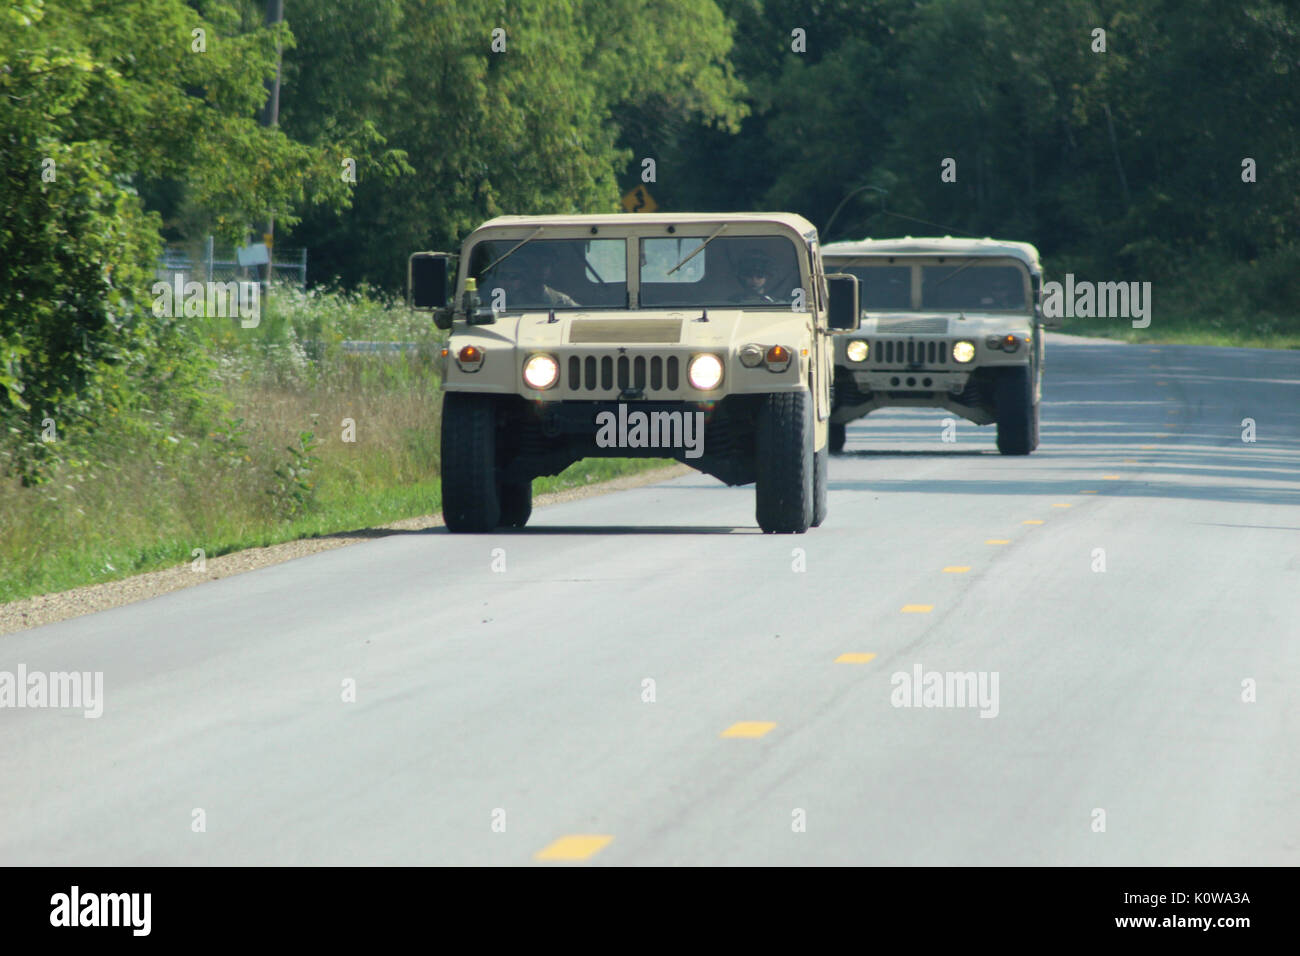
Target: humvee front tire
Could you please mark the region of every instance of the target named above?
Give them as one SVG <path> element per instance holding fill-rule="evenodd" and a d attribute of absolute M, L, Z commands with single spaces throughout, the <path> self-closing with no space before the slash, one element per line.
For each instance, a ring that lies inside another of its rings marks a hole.
<path fill-rule="evenodd" d="M 829 450 L 833 453 L 838 453 L 842 452 L 846 443 L 846 423 L 831 423 L 829 426 L 830 433 L 829 444 Z"/>
<path fill-rule="evenodd" d="M 756 519 L 761 529 L 768 533 L 804 533 L 812 523 L 814 515 L 814 459 L 810 396 L 807 391 L 774 393 L 764 396 L 758 412 L 755 442 L 756 466 Z"/>
<path fill-rule="evenodd" d="M 814 483 L 812 527 L 819 527 L 826 517 L 828 510 L 828 463 L 830 450 L 829 445 L 821 451 L 814 453 Z"/>
<path fill-rule="evenodd" d="M 494 530 L 500 522 L 501 510 L 495 471 L 496 416 L 493 401 L 489 396 L 447 391 L 443 397 L 441 460 L 442 510 L 447 530 L 456 533 L 485 533 Z"/>
<path fill-rule="evenodd" d="M 510 528 L 521 528 L 525 526 L 531 514 L 532 506 L 532 481 L 502 482 L 498 489 L 498 496 L 500 504 L 500 526 Z"/>
<path fill-rule="evenodd" d="M 1033 404 L 1030 371 L 1027 365 L 1002 370 L 996 383 L 995 396 L 997 423 L 997 445 L 999 452 L 1005 455 L 1025 455 L 1030 453 L 1036 445 L 1037 417 L 1037 407 Z"/>

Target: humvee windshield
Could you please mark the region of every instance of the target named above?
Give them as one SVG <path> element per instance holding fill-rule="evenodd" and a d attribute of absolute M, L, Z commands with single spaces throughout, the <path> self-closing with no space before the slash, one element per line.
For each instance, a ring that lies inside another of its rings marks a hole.
<path fill-rule="evenodd" d="M 911 287 L 914 269 L 920 269 L 921 294 L 918 309 L 922 311 L 948 310 L 969 311 L 1022 311 L 1027 309 L 1024 271 L 1013 265 L 984 263 L 978 259 L 947 259 L 957 264 L 931 265 L 839 265 L 827 261 L 826 271 L 850 274 L 859 278 L 861 307 L 864 312 L 913 310 Z"/>
<path fill-rule="evenodd" d="M 827 263 L 825 268 L 828 273 L 844 273 L 854 275 L 859 279 L 860 299 L 861 308 L 865 311 L 907 310 L 911 308 L 911 266 L 849 267 L 840 268 Z"/>
<path fill-rule="evenodd" d="M 627 308 L 626 241 L 622 239 L 579 239 L 533 240 L 520 245 L 521 239 L 480 241 L 471 252 L 469 275 L 476 278 L 480 296 L 484 304 L 498 311 L 538 310 L 584 308 Z"/>
<path fill-rule="evenodd" d="M 641 239 L 640 299 L 642 307 L 734 307 L 790 306 L 801 284 L 798 249 L 790 239 L 778 236 L 719 236 L 706 243 L 706 237 L 645 238 Z"/>
<path fill-rule="evenodd" d="M 1014 266 L 986 266 L 966 261 L 954 266 L 921 266 L 921 310 L 1001 311 L 1026 309 L 1023 273 Z"/>

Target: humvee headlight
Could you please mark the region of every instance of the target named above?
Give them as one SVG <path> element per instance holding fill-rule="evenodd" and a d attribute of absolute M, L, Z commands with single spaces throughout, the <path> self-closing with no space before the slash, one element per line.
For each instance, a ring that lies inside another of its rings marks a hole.
<path fill-rule="evenodd" d="M 952 355 L 954 360 L 959 363 L 968 363 L 973 360 L 975 353 L 975 347 L 973 343 L 963 340 L 955 343 L 952 350 Z"/>
<path fill-rule="evenodd" d="M 766 363 L 769 370 L 775 372 L 781 372 L 786 370 L 789 366 L 792 356 L 791 350 L 779 345 L 774 345 L 768 349 L 765 358 Z"/>
<path fill-rule="evenodd" d="M 757 344 L 748 344 L 739 349 L 739 359 L 742 365 L 748 368 L 752 368 L 756 367 L 762 363 L 764 356 L 764 350 L 762 346 Z"/>
<path fill-rule="evenodd" d="M 688 378 L 692 387 L 701 391 L 709 391 L 715 389 L 721 384 L 723 377 L 723 364 L 717 356 L 709 353 L 703 353 L 693 357 L 688 367 Z"/>
<path fill-rule="evenodd" d="M 869 352 L 869 345 L 867 341 L 856 339 L 848 342 L 846 349 L 846 353 L 849 360 L 853 362 L 862 362 L 867 359 Z"/>
<path fill-rule="evenodd" d="M 553 356 L 546 354 L 535 354 L 528 358 L 523 367 L 523 378 L 529 387 L 539 390 L 549 389 L 555 385 L 559 378 L 559 364 Z"/>
<path fill-rule="evenodd" d="M 465 372 L 476 372 L 481 368 L 484 358 L 483 351 L 474 345 L 465 345 L 456 354 L 456 361 L 461 370 Z"/>

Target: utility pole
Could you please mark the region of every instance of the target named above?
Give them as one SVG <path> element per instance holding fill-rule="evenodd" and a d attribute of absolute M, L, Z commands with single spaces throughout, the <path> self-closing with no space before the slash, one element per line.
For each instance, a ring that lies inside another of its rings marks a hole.
<path fill-rule="evenodd" d="M 274 127 L 278 125 L 278 117 L 280 90 L 280 58 L 281 52 L 277 43 L 277 56 L 275 76 L 266 82 L 268 96 L 261 115 L 261 124 L 265 127 Z M 266 0 L 265 26 L 270 27 L 283 21 L 283 0 Z M 269 252 L 273 247 L 274 220 L 269 214 L 262 230 L 262 239 L 267 243 Z M 273 272 L 272 263 L 273 255 L 268 255 L 265 277 L 269 293 L 269 285 Z"/>

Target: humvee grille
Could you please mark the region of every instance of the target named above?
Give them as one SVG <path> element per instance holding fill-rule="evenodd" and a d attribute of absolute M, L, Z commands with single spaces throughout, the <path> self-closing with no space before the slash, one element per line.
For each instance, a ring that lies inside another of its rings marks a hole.
<path fill-rule="evenodd" d="M 677 392 L 680 382 L 680 364 L 677 356 L 617 356 L 571 355 L 568 360 L 568 388 L 572 390 L 601 391 L 606 392 L 631 388 L 652 392 L 664 390 Z"/>
<path fill-rule="evenodd" d="M 903 333 L 941 334 L 948 332 L 948 320 L 944 318 L 904 318 L 898 319 L 880 318 L 877 323 L 877 329 L 882 332 Z"/>
<path fill-rule="evenodd" d="M 945 340 L 922 340 L 877 338 L 868 340 L 869 346 L 867 365 L 877 367 L 921 367 L 929 365 L 945 365 L 949 364 L 950 344 Z"/>
<path fill-rule="evenodd" d="M 651 320 L 626 318 L 610 320 L 575 319 L 570 326 L 569 343 L 675 343 L 680 341 L 682 320 Z"/>

